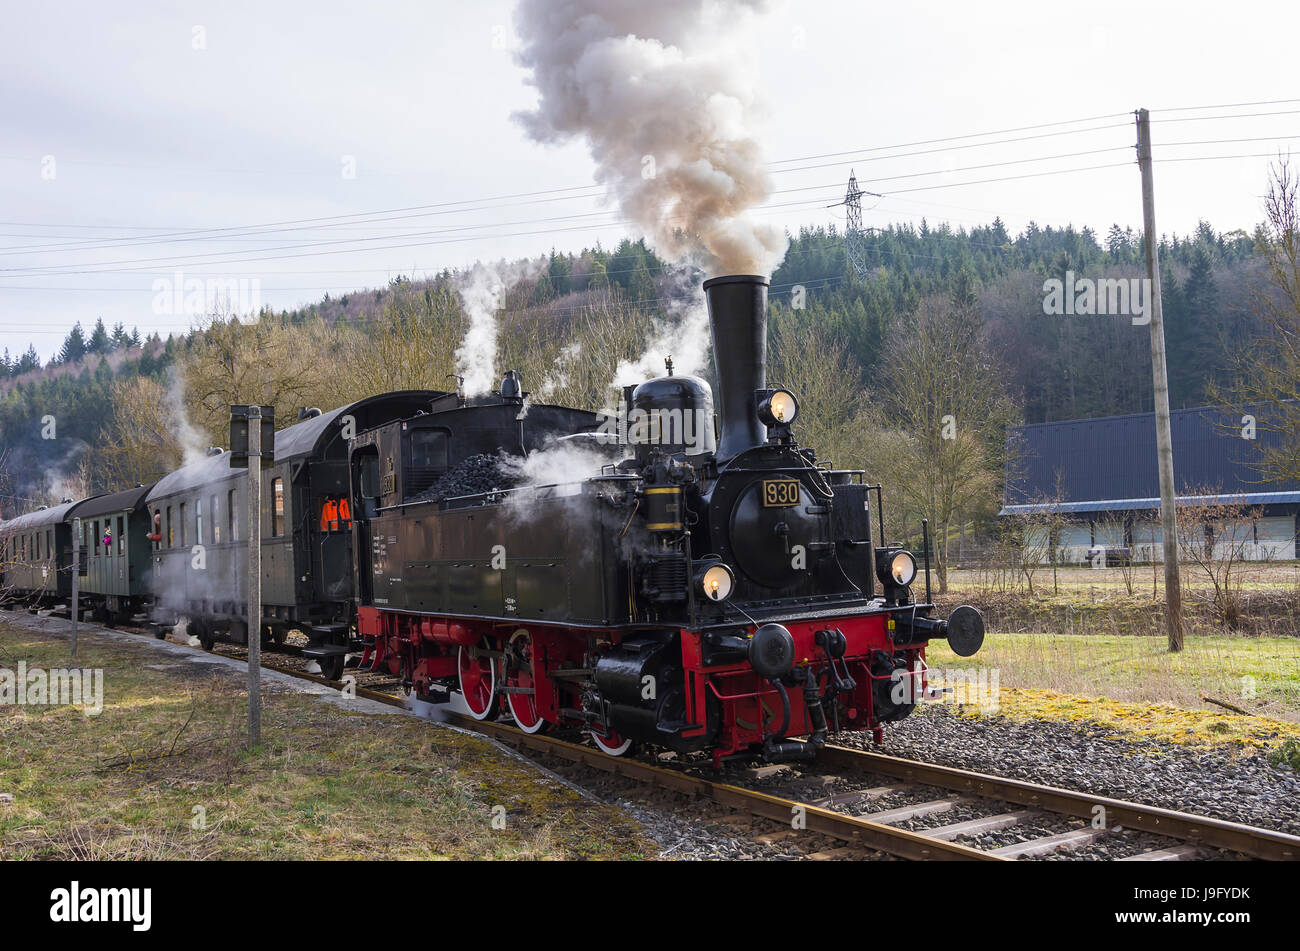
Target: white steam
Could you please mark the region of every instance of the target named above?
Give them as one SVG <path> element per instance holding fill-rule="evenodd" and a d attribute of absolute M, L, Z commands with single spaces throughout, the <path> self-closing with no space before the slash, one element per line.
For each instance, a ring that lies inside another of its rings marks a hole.
<path fill-rule="evenodd" d="M 184 385 L 174 367 L 168 370 L 168 383 L 165 398 L 167 417 L 173 429 L 177 445 L 182 455 L 182 465 L 187 466 L 201 461 L 206 458 L 208 445 L 200 432 L 190 421 L 185 403 Z"/>
<path fill-rule="evenodd" d="M 502 469 L 511 476 L 514 481 L 523 486 L 565 485 L 579 482 L 599 474 L 601 467 L 609 461 L 609 455 L 590 446 L 559 442 L 545 449 L 532 452 L 527 457 L 504 455 L 501 461 Z"/>
<path fill-rule="evenodd" d="M 499 383 L 496 365 L 498 329 L 497 314 L 503 303 L 505 292 L 516 283 L 536 272 L 542 266 L 540 260 L 513 263 L 477 264 L 458 278 L 457 286 L 469 324 L 464 338 L 455 353 L 457 372 L 464 377 L 463 391 L 468 398 L 495 391 Z"/>
<path fill-rule="evenodd" d="M 582 352 L 581 342 L 575 340 L 562 348 L 551 371 L 537 388 L 532 392 L 532 399 L 541 402 L 551 399 L 558 390 L 568 385 L 571 369 L 576 363 Z"/>
<path fill-rule="evenodd" d="M 708 364 L 710 351 L 710 332 L 707 308 L 702 301 L 675 299 L 669 305 L 667 319 L 653 321 L 645 348 L 639 356 L 633 359 L 620 361 L 616 368 L 612 386 L 620 388 L 664 375 L 666 371 L 665 358 L 672 357 L 674 375 L 702 375 Z"/>
<path fill-rule="evenodd" d="M 658 250 L 675 260 L 696 263 L 712 275 L 738 273 L 770 274 L 783 255 L 788 241 L 781 230 L 751 220 L 745 213 L 764 201 L 772 189 L 752 127 L 758 101 L 751 66 L 753 48 L 746 35 L 754 14 L 768 6 L 765 0 L 520 0 L 515 17 L 523 45 L 517 61 L 529 70 L 540 95 L 537 109 L 516 116 L 532 139 L 546 144 L 584 138 L 597 165 L 597 179 L 609 190 L 623 212 L 642 228 Z"/>
<path fill-rule="evenodd" d="M 538 506 L 546 500 L 574 496 L 581 493 L 583 481 L 600 474 L 602 466 L 612 461 L 618 455 L 592 446 L 561 441 L 523 457 L 503 455 L 500 460 L 502 470 L 509 474 L 519 486 L 505 497 L 503 510 L 508 520 L 518 523 L 526 523 L 545 510 Z"/>

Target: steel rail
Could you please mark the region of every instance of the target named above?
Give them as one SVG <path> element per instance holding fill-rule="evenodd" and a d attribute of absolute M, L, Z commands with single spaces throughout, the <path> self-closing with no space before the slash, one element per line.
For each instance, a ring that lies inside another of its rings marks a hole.
<path fill-rule="evenodd" d="M 1195 845 L 1224 849 L 1270 860 L 1300 860 L 1300 836 L 1182 812 L 971 771 L 828 744 L 819 755 L 820 764 L 877 773 L 914 782 L 1035 807 L 1051 812 L 1093 819 L 1098 806 L 1103 807 L 1107 826 L 1119 825 L 1180 840 Z"/>

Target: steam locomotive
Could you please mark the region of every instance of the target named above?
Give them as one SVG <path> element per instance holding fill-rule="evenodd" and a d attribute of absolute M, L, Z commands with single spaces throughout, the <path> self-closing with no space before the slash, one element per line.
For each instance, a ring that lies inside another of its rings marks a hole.
<path fill-rule="evenodd" d="M 490 397 L 422 390 L 388 394 L 306 417 L 276 435 L 274 463 L 263 474 L 263 636 L 277 641 L 291 625 L 310 634 L 305 652 L 336 680 L 350 657 L 365 669 L 389 671 L 428 702 L 447 702 L 455 693 L 478 720 L 507 714 L 527 733 L 559 726 L 581 728 L 604 753 L 621 756 L 637 742 L 676 751 L 761 757 L 770 762 L 811 760 L 833 730 L 870 730 L 880 743 L 884 724 L 908 716 L 926 688 L 925 647 L 938 638 L 966 657 L 983 643 L 983 619 L 965 605 L 943 620 L 912 592 L 921 568 L 913 553 L 884 541 L 880 487 L 865 484 L 863 471 L 829 469 L 795 439 L 798 397 L 766 381 L 767 279 L 740 274 L 704 282 L 718 383 L 717 426 L 709 384 L 671 372 L 625 390 L 620 412 L 611 416 L 529 402 L 514 371 Z M 91 554 L 82 564 L 82 589 L 108 621 L 143 605 L 158 626 L 185 617 L 207 646 L 219 633 L 243 640 L 245 551 L 238 522 L 247 476 L 220 450 L 150 486 L 67 504 L 0 525 L 11 594 L 67 596 L 73 519 L 79 518 Z M 570 457 L 584 467 L 551 480 L 457 479 L 489 459 L 518 471 Z M 339 499 L 348 499 L 348 520 L 318 518 Z M 108 545 L 97 544 L 104 523 L 118 531 Z"/>
<path fill-rule="evenodd" d="M 879 486 L 865 485 L 861 471 L 826 469 L 794 437 L 798 400 L 788 389 L 766 386 L 766 278 L 741 275 L 705 281 L 720 404 L 715 442 L 711 388 L 700 379 L 669 374 L 628 389 L 617 429 L 572 410 L 525 406 L 517 381 L 509 374 L 497 399 L 485 405 L 459 405 L 361 432 L 351 443 L 357 577 L 357 630 L 363 644 L 362 666 L 398 674 L 428 701 L 459 691 L 473 717 L 494 718 L 503 704 L 521 730 L 533 732 L 555 725 L 581 726 L 602 751 L 619 756 L 638 741 L 682 752 L 709 750 L 714 758 L 755 753 L 772 762 L 812 759 L 831 730 L 872 730 L 879 742 L 883 723 L 907 717 L 925 688 L 924 650 L 929 640 L 945 637 L 956 652 L 969 657 L 983 642 L 983 620 L 965 605 L 943 621 L 912 595 L 918 559 L 900 546 L 873 541 L 871 494 L 882 512 Z M 438 499 L 423 497 L 429 478 L 475 453 L 487 450 L 528 454 L 530 442 L 557 449 L 553 433 L 568 429 L 558 443 L 591 448 L 613 444 L 615 457 L 588 478 Z M 538 441 L 535 426 L 553 435 Z"/>

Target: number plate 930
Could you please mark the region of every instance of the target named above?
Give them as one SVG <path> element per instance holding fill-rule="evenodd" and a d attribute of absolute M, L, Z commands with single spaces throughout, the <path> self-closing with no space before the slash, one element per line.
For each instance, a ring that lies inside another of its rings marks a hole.
<path fill-rule="evenodd" d="M 801 485 L 797 480 L 783 479 L 771 479 L 762 481 L 762 498 L 764 507 L 785 507 L 797 505 L 801 502 Z"/>

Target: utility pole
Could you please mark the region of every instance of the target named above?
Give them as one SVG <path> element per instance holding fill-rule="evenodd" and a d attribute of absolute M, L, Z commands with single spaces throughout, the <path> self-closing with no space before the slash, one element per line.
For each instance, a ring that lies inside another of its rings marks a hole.
<path fill-rule="evenodd" d="M 1183 650 L 1181 591 L 1178 557 L 1175 491 L 1165 344 L 1158 251 L 1158 235 L 1155 223 L 1151 144 L 1148 109 L 1139 109 L 1136 113 L 1138 158 L 1141 172 L 1146 262 L 1149 285 L 1150 322 L 1149 329 L 1152 358 L 1159 483 L 1160 487 L 1167 629 L 1169 650 L 1174 653 Z"/>
<path fill-rule="evenodd" d="M 246 594 L 247 602 L 248 689 L 249 717 L 249 749 L 260 745 L 261 710 L 260 705 L 260 645 L 262 621 L 261 610 L 261 475 L 263 462 L 272 463 L 274 458 L 274 411 L 272 406 L 244 405 L 231 405 L 231 468 L 247 467 L 247 506 L 248 546 Z"/>
<path fill-rule="evenodd" d="M 248 628 L 247 635 L 248 659 L 248 693 L 249 749 L 260 745 L 260 665 L 261 605 L 260 552 L 261 530 L 260 510 L 261 502 L 261 406 L 251 405 L 248 409 L 248 480 L 247 484 L 249 537 L 247 591 Z"/>
<path fill-rule="evenodd" d="M 72 521 L 73 545 L 71 588 L 71 618 L 72 622 L 71 643 L 71 655 L 75 658 L 77 654 L 78 638 L 79 606 L 79 586 L 80 546 L 82 530 L 82 520 L 78 517 Z"/>

